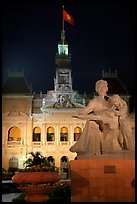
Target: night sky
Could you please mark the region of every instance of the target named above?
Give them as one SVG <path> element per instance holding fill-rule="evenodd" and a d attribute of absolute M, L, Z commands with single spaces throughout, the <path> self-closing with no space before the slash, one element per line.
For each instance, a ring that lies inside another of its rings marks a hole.
<path fill-rule="evenodd" d="M 94 85 L 96 81 L 102 77 L 102 70 L 107 71 L 110 69 L 114 72 L 117 68 L 119 78 L 128 89 L 129 93 L 134 94 L 135 76 L 135 53 L 134 49 L 135 39 L 135 1 L 108 1 L 64 0 L 64 8 L 74 19 L 76 25 L 73 26 L 65 22 L 66 39 L 69 45 L 69 51 L 72 56 L 72 60 L 71 64 L 73 83 L 73 89 L 83 93 L 85 90 L 88 94 L 94 91 Z M 8 70 L 15 71 L 15 70 L 20 71 L 24 70 L 25 79 L 32 85 L 33 91 L 37 92 L 37 93 L 41 91 L 45 93 L 49 90 L 54 90 L 53 78 L 55 77 L 56 66 L 55 61 L 55 56 L 57 52 L 57 46 L 60 39 L 62 27 L 62 9 L 63 1 L 42 1 L 38 1 L 3 1 L 2 8 L 2 78 L 4 82 L 8 74 Z"/>

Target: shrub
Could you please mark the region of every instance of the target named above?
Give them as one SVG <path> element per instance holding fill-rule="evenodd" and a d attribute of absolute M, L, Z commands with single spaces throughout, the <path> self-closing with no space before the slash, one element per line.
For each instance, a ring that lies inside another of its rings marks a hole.
<path fill-rule="evenodd" d="M 71 202 L 71 190 L 70 186 L 66 183 L 65 182 L 63 183 L 58 183 L 51 193 L 48 194 L 49 198 L 48 202 L 54 201 L 56 200 L 66 202 Z"/>
<path fill-rule="evenodd" d="M 27 194 L 24 192 L 22 192 L 19 196 L 13 199 L 12 198 L 12 202 L 26 202 L 25 199 L 25 198 Z"/>
<path fill-rule="evenodd" d="M 17 170 L 18 172 L 18 168 L 16 167 L 9 167 L 8 171 L 9 175 L 11 172 L 12 177 L 14 175 Z"/>
<path fill-rule="evenodd" d="M 51 165 L 49 161 L 38 152 L 35 153 L 35 155 L 32 151 L 31 154 L 32 158 L 28 158 L 24 163 L 24 164 L 26 168 L 20 169 L 19 168 L 19 172 L 54 172 L 52 171 L 56 172 L 59 172 L 59 170 L 55 165 Z"/>

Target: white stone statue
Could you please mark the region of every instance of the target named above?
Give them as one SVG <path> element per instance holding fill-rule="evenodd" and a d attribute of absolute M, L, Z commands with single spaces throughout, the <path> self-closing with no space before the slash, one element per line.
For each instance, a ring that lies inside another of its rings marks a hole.
<path fill-rule="evenodd" d="M 100 81 L 97 81 L 95 86 L 96 92 L 99 94 L 95 98 L 91 100 L 87 106 L 81 110 L 76 112 L 73 116 L 73 117 L 86 120 L 86 123 L 82 133 L 79 139 L 70 149 L 71 152 L 76 152 L 79 154 L 90 154 L 97 155 L 102 154 L 106 152 L 116 152 L 120 151 L 120 152 L 124 149 L 132 149 L 133 147 L 132 143 L 133 143 L 127 124 L 126 116 L 127 112 L 127 105 L 125 101 L 121 99 L 118 95 L 114 94 L 111 98 L 106 97 L 106 94 L 108 90 L 108 86 L 107 82 L 103 80 L 98 80 Z"/>

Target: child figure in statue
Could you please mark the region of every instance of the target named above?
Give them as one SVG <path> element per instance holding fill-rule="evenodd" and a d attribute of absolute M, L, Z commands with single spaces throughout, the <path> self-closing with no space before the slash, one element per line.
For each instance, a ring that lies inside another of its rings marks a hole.
<path fill-rule="evenodd" d="M 134 146 L 132 134 L 131 128 L 128 121 L 128 117 L 127 115 L 128 111 L 127 104 L 119 95 L 115 94 L 113 96 L 112 95 L 108 101 L 110 107 L 112 107 L 114 113 L 118 118 L 118 128 L 119 132 L 118 133 L 118 137 L 117 139 L 120 145 L 123 150 L 134 150 Z"/>

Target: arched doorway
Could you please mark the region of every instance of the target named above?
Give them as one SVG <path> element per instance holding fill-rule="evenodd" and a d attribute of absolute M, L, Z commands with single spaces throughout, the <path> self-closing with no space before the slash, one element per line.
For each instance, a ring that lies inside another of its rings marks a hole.
<path fill-rule="evenodd" d="M 47 157 L 47 159 L 50 163 L 51 165 L 55 165 L 55 160 L 52 156 L 48 156 L 50 157 Z"/>
<path fill-rule="evenodd" d="M 69 164 L 69 160 L 67 156 L 63 156 L 61 157 L 60 166 L 60 171 L 62 179 L 66 179 L 65 180 L 69 178 L 69 167 L 70 169 Z"/>

